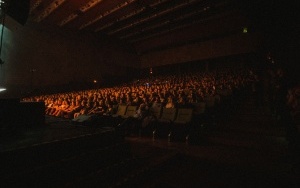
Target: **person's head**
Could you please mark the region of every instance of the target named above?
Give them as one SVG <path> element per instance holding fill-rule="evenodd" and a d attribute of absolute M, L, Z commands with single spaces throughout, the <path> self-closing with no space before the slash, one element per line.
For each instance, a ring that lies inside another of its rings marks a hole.
<path fill-rule="evenodd" d="M 182 104 L 186 102 L 185 101 L 183 97 L 179 97 L 178 99 L 178 103 Z"/>
<path fill-rule="evenodd" d="M 141 110 L 145 110 L 146 106 L 147 105 L 143 103 L 142 104 L 141 103 L 139 107 Z"/>
<path fill-rule="evenodd" d="M 97 107 L 98 106 L 98 102 L 96 101 L 94 102 L 93 103 L 93 107 Z"/>

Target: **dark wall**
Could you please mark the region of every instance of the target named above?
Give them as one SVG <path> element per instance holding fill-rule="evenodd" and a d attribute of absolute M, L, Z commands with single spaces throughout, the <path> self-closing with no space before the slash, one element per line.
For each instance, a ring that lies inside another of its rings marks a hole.
<path fill-rule="evenodd" d="M 109 39 L 100 39 L 92 34 L 80 33 L 75 33 L 72 31 L 63 31 L 57 28 L 45 26 L 37 26 L 30 22 L 23 26 L 8 17 L 5 24 L 3 48 L 1 57 L 5 63 L 0 70 L 0 85 L 13 88 L 19 90 L 28 90 L 42 86 L 62 84 L 72 82 L 100 80 L 107 77 L 124 76 L 128 73 L 128 67 L 138 67 L 138 62 L 134 52 L 127 46 L 125 48 L 116 42 Z"/>
<path fill-rule="evenodd" d="M 230 34 L 240 32 L 242 31 L 243 27 L 251 27 L 251 25 L 244 16 L 239 13 L 240 12 L 234 11 L 236 12 L 226 12 L 219 15 L 214 16 L 195 24 L 190 25 L 181 29 L 177 29 L 166 34 L 156 37 L 152 37 L 143 41 L 140 41 L 134 44 L 138 52 L 142 53 L 154 51 L 160 51 L 161 49 L 165 49 L 169 48 L 173 46 L 181 46 L 185 45 L 189 43 L 197 42 L 217 38 L 223 37 Z"/>
<path fill-rule="evenodd" d="M 175 64 L 184 62 L 195 61 L 220 57 L 235 55 L 247 53 L 251 53 L 257 51 L 261 46 L 259 38 L 260 38 L 260 35 L 256 33 L 247 34 L 239 33 L 241 34 L 234 35 L 219 39 L 210 40 L 194 44 L 187 45 L 159 51 L 148 53 L 141 56 L 141 66 L 144 68 L 148 67 L 152 67 L 171 64 Z"/>
<path fill-rule="evenodd" d="M 237 10 L 233 10 L 210 17 L 205 20 L 160 36 L 143 41 L 139 43 L 135 44 L 137 50 L 140 54 L 141 64 L 142 68 L 159 66 L 164 65 L 176 64 L 186 62 L 197 61 L 241 54 L 252 53 L 260 50 L 262 43 L 261 36 L 262 38 L 261 32 L 257 30 L 248 18 L 242 11 Z M 248 29 L 248 33 L 243 33 L 244 28 Z"/>
<path fill-rule="evenodd" d="M 281 68 L 285 70 L 288 76 L 299 83 L 300 79 L 299 74 L 300 69 L 299 62 L 300 57 L 299 53 L 300 49 L 300 39 L 299 35 L 300 31 L 299 22 L 300 24 L 299 5 L 299 0 L 263 0 L 265 1 L 258 0 L 254 0 L 250 1 L 240 1 L 241 5 L 241 10 L 247 13 L 247 17 L 252 23 L 255 27 L 260 29 L 263 33 L 263 41 L 264 45 L 263 52 L 266 59 L 267 53 L 273 61 L 268 62 L 273 62 L 271 67 Z"/>

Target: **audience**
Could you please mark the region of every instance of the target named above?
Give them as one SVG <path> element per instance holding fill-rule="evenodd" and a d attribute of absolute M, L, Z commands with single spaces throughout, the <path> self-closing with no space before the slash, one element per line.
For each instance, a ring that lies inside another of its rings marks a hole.
<path fill-rule="evenodd" d="M 83 114 L 92 114 L 107 115 L 113 113 L 116 106 L 121 104 L 138 106 L 144 109 L 149 109 L 152 107 L 179 108 L 190 107 L 194 104 L 203 102 L 207 103 L 208 107 L 212 106 L 220 102 L 224 96 L 231 96 L 234 90 L 241 90 L 251 84 L 251 74 L 253 74 L 253 70 L 245 69 L 226 69 L 228 70 L 223 70 L 208 72 L 199 72 L 187 74 L 160 76 L 154 76 L 147 78 L 133 81 L 133 82 L 111 88 L 105 88 L 81 91 L 68 93 L 64 93 L 49 95 L 36 96 L 22 99 L 25 101 L 44 101 L 46 106 L 46 114 L 52 116 L 58 116 L 68 118 L 75 118 Z"/>

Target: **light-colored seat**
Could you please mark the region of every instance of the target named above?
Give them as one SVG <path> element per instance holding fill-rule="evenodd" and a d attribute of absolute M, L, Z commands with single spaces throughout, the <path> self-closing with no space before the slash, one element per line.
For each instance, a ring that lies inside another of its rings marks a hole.
<path fill-rule="evenodd" d="M 151 107 L 150 110 L 150 114 L 156 118 L 157 118 L 157 119 L 161 117 L 162 109 L 162 107 Z"/>
<path fill-rule="evenodd" d="M 175 119 L 177 111 L 177 109 L 175 108 L 163 108 L 162 111 L 161 117 L 157 119 L 156 125 L 156 129 L 153 132 L 153 138 L 157 136 L 154 135 L 158 135 L 160 137 L 169 137 L 171 130 L 171 125 Z"/>
<path fill-rule="evenodd" d="M 124 116 L 122 116 L 123 118 L 134 117 L 135 113 L 136 115 L 137 106 L 128 106 Z"/>
<path fill-rule="evenodd" d="M 190 128 L 192 121 L 193 113 L 193 109 L 191 108 L 179 108 L 178 111 L 176 118 L 173 123 L 172 126 L 170 134 L 171 140 L 175 140 L 186 141 L 188 140 L 188 136 L 190 133 Z"/>
<path fill-rule="evenodd" d="M 116 114 L 113 115 L 113 117 L 123 117 L 125 114 L 127 109 L 127 105 L 119 105 L 117 110 Z"/>
<path fill-rule="evenodd" d="M 158 121 L 161 122 L 170 123 L 174 121 L 176 116 L 177 109 L 175 108 L 163 108 L 162 110 L 162 114 L 160 118 L 158 118 Z"/>
<path fill-rule="evenodd" d="M 178 111 L 176 118 L 174 121 L 175 124 L 186 124 L 191 123 L 193 114 L 193 109 L 189 108 L 179 108 Z"/>

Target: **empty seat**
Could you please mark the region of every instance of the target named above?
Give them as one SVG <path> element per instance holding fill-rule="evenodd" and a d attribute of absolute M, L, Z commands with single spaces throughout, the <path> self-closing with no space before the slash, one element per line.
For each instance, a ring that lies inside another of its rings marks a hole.
<path fill-rule="evenodd" d="M 116 112 L 113 116 L 114 117 L 123 117 L 125 114 L 127 109 L 127 105 L 119 105 Z"/>
<path fill-rule="evenodd" d="M 151 107 L 150 110 L 150 114 L 156 118 L 157 118 L 157 119 L 161 117 L 162 107 Z"/>
<path fill-rule="evenodd" d="M 176 116 L 177 109 L 175 108 L 163 108 L 162 110 L 162 114 L 160 118 L 158 118 L 159 123 L 160 122 L 163 122 L 170 123 L 174 121 Z"/>
<path fill-rule="evenodd" d="M 171 125 L 175 119 L 177 111 L 177 109 L 175 108 L 163 108 L 162 111 L 161 117 L 157 119 L 156 127 L 153 133 L 156 135 L 159 137 L 165 137 L 170 136 L 171 129 Z"/>
<path fill-rule="evenodd" d="M 122 116 L 123 118 L 134 117 L 135 113 L 136 115 L 137 106 L 128 106 L 124 116 Z"/>
<path fill-rule="evenodd" d="M 206 103 L 204 102 L 198 102 L 200 103 L 195 103 L 193 104 L 194 108 L 193 113 L 193 119 L 195 126 L 204 124 L 207 119 Z"/>
<path fill-rule="evenodd" d="M 123 118 L 125 115 L 127 109 L 127 105 L 118 105 L 118 107 L 115 114 L 114 114 L 105 121 L 106 122 L 108 126 L 116 126 L 122 123 L 123 119 Z"/>
<path fill-rule="evenodd" d="M 160 118 L 161 117 L 162 107 L 151 107 L 149 110 L 149 115 L 144 118 L 141 125 L 140 130 L 140 134 L 142 135 L 149 136 L 153 136 L 153 130 L 154 132 L 156 128 L 155 124 L 157 123 L 158 118 Z"/>
<path fill-rule="evenodd" d="M 179 124 L 186 124 L 191 123 L 193 114 L 193 109 L 189 108 L 183 108 L 181 109 L 182 108 L 178 109 L 178 111 L 175 121 L 174 119 L 174 123 Z"/>
<path fill-rule="evenodd" d="M 178 111 L 176 118 L 172 124 L 171 135 L 170 135 L 172 140 L 187 140 L 189 135 L 191 125 L 193 114 L 193 109 L 189 108 L 179 108 Z"/>
<path fill-rule="evenodd" d="M 111 113 L 116 114 L 117 113 L 118 107 L 120 105 L 116 104 L 112 106 L 113 111 L 112 109 L 113 112 Z"/>

